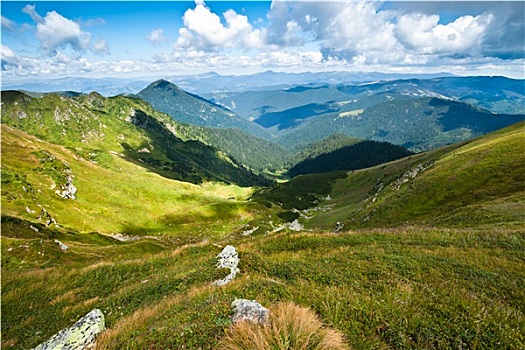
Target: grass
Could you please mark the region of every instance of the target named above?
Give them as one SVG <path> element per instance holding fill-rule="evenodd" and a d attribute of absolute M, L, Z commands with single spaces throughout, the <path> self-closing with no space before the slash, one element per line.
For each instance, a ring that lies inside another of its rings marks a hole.
<path fill-rule="evenodd" d="M 177 235 L 188 242 L 219 237 L 238 228 L 255 216 L 260 206 L 245 201 L 253 190 L 236 186 L 216 183 L 206 183 L 201 186 L 164 178 L 141 167 L 128 162 L 117 155 L 112 155 L 113 168 L 109 169 L 87 160 L 79 160 L 76 155 L 66 148 L 44 142 L 9 126 L 2 125 L 2 153 L 11 155 L 2 159 L 2 214 L 22 218 L 35 223 L 43 208 L 62 226 L 83 232 L 122 233 L 133 235 Z M 67 163 L 73 176 L 73 183 L 77 188 L 76 200 L 67 200 L 59 197 L 51 190 L 55 170 L 42 171 L 42 165 L 37 155 L 43 149 L 56 158 L 55 163 Z"/>
<path fill-rule="evenodd" d="M 523 227 L 523 123 L 481 139 L 349 174 L 345 172 L 302 177 L 252 196 L 253 189 L 215 183 L 194 185 L 164 178 L 114 154 L 100 158 L 105 164 L 96 163 L 63 146 L 54 145 L 2 124 L 2 160 L 2 211 L 1 264 L 2 348 L 25 349 L 35 347 L 94 308 L 103 310 L 108 328 L 97 340 L 97 349 L 216 349 L 236 333 L 231 321 L 231 302 L 237 298 L 254 299 L 266 307 L 295 304 L 303 313 L 308 308 L 326 328 L 342 334 L 346 345 L 354 349 L 419 349 L 426 348 L 511 349 L 525 348 L 525 231 Z M 270 234 L 259 232 L 246 238 L 240 233 L 249 226 L 278 224 L 278 214 L 291 219 L 294 208 L 311 209 L 317 206 L 328 210 L 311 211 L 308 225 L 324 229 L 295 233 L 285 230 Z M 216 256 L 227 243 L 235 246 L 240 256 L 240 274 L 224 288 L 211 286 L 212 282 L 226 275 L 225 269 L 216 269 Z M 78 189 L 76 200 L 61 199 L 51 189 L 54 173 L 67 166 Z M 391 185 L 410 169 L 422 163 L 432 165 L 395 191 Z M 124 243 L 109 237 L 107 233 L 122 233 L 141 238 Z M 353 226 L 377 226 L 348 230 L 352 218 L 371 217 L 365 225 L 361 221 Z M 346 224 L 341 234 L 326 233 L 338 219 Z M 41 163 L 42 149 L 57 158 L 55 163 Z M 44 212 L 52 216 L 59 224 L 45 225 Z M 55 238 L 69 246 L 66 252 L 60 250 Z"/>
<path fill-rule="evenodd" d="M 185 348 L 190 349 L 213 349 L 232 331 L 230 303 L 237 298 L 254 299 L 268 307 L 279 302 L 289 302 L 311 309 L 324 325 L 343 334 L 347 345 L 355 349 L 418 348 L 522 348 L 525 344 L 523 333 L 525 296 L 522 286 L 525 282 L 525 234 L 518 230 L 406 228 L 352 231 L 341 234 L 301 233 L 286 233 L 248 238 L 233 236 L 226 240 L 239 251 L 241 275 L 224 287 L 212 287 L 211 282 L 227 273 L 215 268 L 215 257 L 222 248 L 206 242 L 176 248 L 169 242 L 150 240 L 117 244 L 76 242 L 64 240 L 71 248 L 65 253 L 59 252 L 59 247 L 44 239 L 40 248 L 40 240 L 2 237 L 3 258 L 15 254 L 29 262 L 38 257 L 36 250 L 46 249 L 45 254 L 55 254 L 57 262 L 45 268 L 37 264 L 5 265 L 2 275 L 2 346 L 12 343 L 14 349 L 34 347 L 93 308 L 100 308 L 106 316 L 108 328 L 96 344 L 99 349 Z M 18 247 L 29 243 L 29 250 Z"/>
<path fill-rule="evenodd" d="M 344 350 L 349 348 L 344 342 L 342 335 L 338 332 L 328 328 L 324 328 L 322 323 L 316 314 L 307 308 L 298 306 L 291 303 L 279 303 L 270 309 L 269 322 L 262 325 L 249 321 L 239 322 L 232 327 L 218 345 L 218 349 L 223 350 L 265 350 L 269 349 L 284 350 Z"/>
<path fill-rule="evenodd" d="M 327 208 L 327 210 L 315 212 L 312 219 L 306 221 L 307 227 L 333 230 L 337 221 L 343 222 L 346 227 L 389 227 L 416 223 L 420 225 L 456 227 L 473 227 L 485 225 L 491 227 L 500 225 L 522 227 L 525 219 L 525 186 L 525 176 L 523 170 L 525 166 L 525 123 L 520 123 L 471 141 L 430 152 L 420 154 L 367 169 L 351 172 L 329 184 L 325 182 L 322 188 L 328 199 L 321 198 L 319 202 L 298 208 Z M 289 193 L 292 198 L 299 196 L 305 188 L 314 193 L 315 188 L 301 186 L 292 181 L 287 186 L 286 191 L 278 194 Z M 423 164 L 426 168 L 404 183 L 396 186 L 396 182 L 411 170 Z M 310 183 L 314 184 L 318 175 L 311 175 Z M 306 214 L 312 216 L 311 211 Z"/>

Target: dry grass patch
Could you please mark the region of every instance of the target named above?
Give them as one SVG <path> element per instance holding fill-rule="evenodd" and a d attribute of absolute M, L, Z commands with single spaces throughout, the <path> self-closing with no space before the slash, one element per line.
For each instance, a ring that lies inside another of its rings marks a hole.
<path fill-rule="evenodd" d="M 290 303 L 279 303 L 270 309 L 269 322 L 262 325 L 249 321 L 240 322 L 232 327 L 218 345 L 219 350 L 314 350 L 346 350 L 351 349 L 345 343 L 341 333 L 333 329 L 325 328 L 320 320 L 314 312 L 307 308 Z"/>

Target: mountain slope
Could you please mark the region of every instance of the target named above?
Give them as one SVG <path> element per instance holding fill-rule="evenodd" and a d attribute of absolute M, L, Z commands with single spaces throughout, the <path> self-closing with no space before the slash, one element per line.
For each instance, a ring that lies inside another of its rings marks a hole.
<path fill-rule="evenodd" d="M 294 128 L 287 129 L 275 140 L 285 148 L 296 147 L 302 143 L 309 143 L 324 138 L 333 133 L 340 133 L 353 137 L 364 139 L 388 142 L 406 147 L 413 151 L 424 151 L 467 140 L 515 123 L 525 119 L 525 115 L 515 115 L 495 114 L 460 102 L 430 97 L 411 99 L 404 98 L 396 98 L 365 108 L 353 109 L 352 104 L 347 104 L 345 108 L 353 110 L 336 113 L 330 113 L 314 117 Z"/>
<path fill-rule="evenodd" d="M 390 144 L 386 142 L 368 141 L 362 141 L 349 146 L 345 146 L 326 153 L 321 154 L 315 157 L 305 159 L 298 163 L 288 170 L 288 173 L 291 177 L 303 174 L 320 173 L 331 172 L 341 170 L 355 170 L 370 167 L 414 154 L 403 147 Z"/>
<path fill-rule="evenodd" d="M 458 226 L 499 225 L 522 225 L 525 221 L 523 204 L 525 176 L 523 172 L 525 165 L 525 123 L 520 123 L 467 142 L 412 156 L 371 168 L 350 172 L 339 172 L 299 176 L 287 183 L 262 191 L 254 196 L 259 200 L 282 204 L 284 210 L 296 209 L 305 210 L 302 215 L 307 219 L 305 223 L 316 228 L 333 229 L 338 221 L 349 227 L 380 227 L 401 225 L 406 223 L 415 224 Z"/>
<path fill-rule="evenodd" d="M 7 91 L 2 94 L 4 104 L 2 122 L 18 128 L 50 142 L 70 147 L 81 157 L 104 163 L 111 158 L 109 153 L 117 153 L 162 175 L 170 178 L 197 183 L 205 181 L 221 181 L 238 183 L 243 185 L 264 184 L 268 182 L 232 160 L 225 154 L 214 148 L 197 141 L 184 141 L 173 134 L 173 121 L 167 116 L 163 116 L 141 101 L 120 96 L 106 99 L 95 93 L 73 99 L 51 94 L 38 98 L 32 98 L 18 92 Z"/>
<path fill-rule="evenodd" d="M 197 140 L 217 148 L 229 155 L 233 159 L 239 163 L 243 164 L 256 171 L 261 172 L 271 172 L 282 169 L 290 155 L 291 154 L 274 142 L 259 138 L 235 128 L 210 128 L 186 124 L 174 123 L 174 129 L 179 137 L 185 140 Z"/>
<path fill-rule="evenodd" d="M 78 150 L 50 143 L 10 126 L 2 124 L 2 217 L 22 219 L 23 223 L 15 225 L 20 227 L 20 233 L 26 230 L 35 234 L 29 227 L 56 229 L 64 227 L 75 232 L 98 232 L 106 234 L 142 235 L 176 235 L 180 242 L 192 242 L 200 237 L 220 235 L 248 219 L 257 208 L 242 201 L 252 190 L 230 185 L 205 183 L 198 185 L 172 180 L 158 175 L 118 154 L 99 155 L 88 158 L 89 154 L 86 149 L 85 157 L 80 156 Z M 63 197 L 56 193 L 68 176 L 75 187 L 75 199 Z M 236 197 L 239 201 L 228 199 Z M 195 227 L 201 228 L 195 233 Z"/>
<path fill-rule="evenodd" d="M 156 109 L 169 115 L 175 120 L 181 122 L 196 125 L 220 128 L 237 128 L 259 137 L 268 137 L 263 129 L 251 123 L 240 118 L 235 114 L 221 106 L 215 104 L 196 95 L 191 94 L 182 90 L 175 85 L 165 80 L 160 80 L 151 84 L 136 95 L 150 104 Z"/>

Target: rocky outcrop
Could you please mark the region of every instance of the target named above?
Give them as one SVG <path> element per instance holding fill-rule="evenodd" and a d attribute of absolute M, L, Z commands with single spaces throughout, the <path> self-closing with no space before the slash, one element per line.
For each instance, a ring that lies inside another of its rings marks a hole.
<path fill-rule="evenodd" d="M 55 350 L 59 349 L 64 350 L 77 350 L 88 349 L 93 347 L 96 336 L 105 329 L 105 321 L 103 313 L 98 309 L 93 309 L 90 313 L 78 320 L 72 327 L 62 330 L 53 336 L 46 342 L 41 344 L 32 350 Z"/>
<path fill-rule="evenodd" d="M 269 310 L 263 307 L 261 304 L 254 300 L 241 299 L 237 299 L 231 304 L 234 311 L 232 318 L 232 322 L 236 323 L 247 320 L 257 323 L 267 323 L 269 316 Z"/>
<path fill-rule="evenodd" d="M 240 271 L 237 267 L 239 262 L 239 258 L 237 252 L 233 246 L 227 245 L 217 256 L 218 261 L 217 268 L 226 268 L 230 269 L 230 274 L 224 278 L 214 281 L 213 284 L 214 285 L 222 286 L 228 283 L 235 278 L 236 274 Z"/>
<path fill-rule="evenodd" d="M 56 190 L 55 193 L 61 197 L 65 199 L 76 199 L 77 188 L 73 185 L 73 176 L 69 175 L 65 184 L 60 185 L 60 190 Z"/>

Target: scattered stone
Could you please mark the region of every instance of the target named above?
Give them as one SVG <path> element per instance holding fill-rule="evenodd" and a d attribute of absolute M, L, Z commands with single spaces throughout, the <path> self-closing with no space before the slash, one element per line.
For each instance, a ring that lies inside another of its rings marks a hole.
<path fill-rule="evenodd" d="M 105 329 L 105 320 L 102 311 L 98 309 L 94 309 L 89 313 L 80 319 L 70 328 L 64 329 L 50 338 L 47 342 L 41 344 L 32 350 L 53 350 L 57 349 L 66 350 L 79 350 L 91 348 L 94 344 L 96 336 Z"/>
<path fill-rule="evenodd" d="M 236 323 L 247 320 L 257 323 L 267 323 L 269 316 L 269 310 L 265 308 L 255 300 L 237 299 L 232 302 L 232 308 L 234 308 L 234 313 L 232 317 L 232 322 Z"/>
<path fill-rule="evenodd" d="M 435 161 L 431 161 L 424 163 L 420 164 L 413 168 L 412 168 L 405 173 L 397 180 L 393 183 L 392 184 L 392 188 L 396 191 L 400 189 L 403 184 L 417 177 L 419 174 L 433 166 L 434 162 Z"/>
<path fill-rule="evenodd" d="M 110 234 L 110 238 L 111 237 L 122 242 L 135 241 L 140 239 L 140 237 L 138 236 L 133 236 L 125 235 L 121 233 L 118 233 L 114 234 Z"/>
<path fill-rule="evenodd" d="M 27 118 L 27 114 L 24 112 L 20 110 L 16 112 L 17 116 L 19 119 L 23 119 Z"/>
<path fill-rule="evenodd" d="M 334 232 L 337 233 L 341 231 L 344 226 L 344 224 L 338 221 L 336 224 Z"/>
<path fill-rule="evenodd" d="M 55 193 L 61 197 L 67 199 L 71 199 L 75 200 L 76 199 L 75 194 L 77 193 L 77 189 L 73 184 L 73 177 L 68 175 L 66 184 L 60 186 L 62 190 L 56 190 Z"/>
<path fill-rule="evenodd" d="M 59 240 L 56 239 L 53 241 L 59 245 L 61 250 L 64 251 L 68 250 L 69 248 L 68 246 L 59 241 Z"/>
<path fill-rule="evenodd" d="M 48 225 L 54 224 L 58 226 L 58 225 L 55 219 L 49 214 L 45 208 L 42 208 L 40 215 L 37 218 L 37 219 L 42 221 L 43 220 L 47 227 Z"/>
<path fill-rule="evenodd" d="M 230 274 L 224 278 L 214 281 L 212 285 L 216 285 L 220 286 L 228 284 L 232 280 L 234 279 L 239 270 L 237 267 L 239 262 L 238 254 L 233 246 L 227 245 L 217 256 L 218 261 L 217 268 L 226 268 L 230 269 Z"/>
<path fill-rule="evenodd" d="M 253 233 L 257 230 L 258 230 L 260 226 L 259 226 L 252 228 L 253 229 L 243 231 L 241 234 L 245 236 L 251 235 Z"/>
<path fill-rule="evenodd" d="M 294 221 L 288 224 L 288 228 L 291 230 L 296 231 L 300 231 L 304 229 L 304 226 L 300 224 L 298 220 L 296 218 Z"/>
<path fill-rule="evenodd" d="M 31 228 L 34 232 L 39 233 L 39 229 L 32 225 L 28 226 L 30 227 L 30 230 Z"/>

